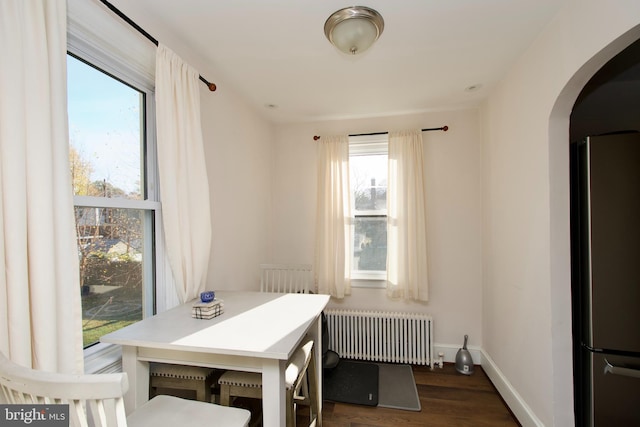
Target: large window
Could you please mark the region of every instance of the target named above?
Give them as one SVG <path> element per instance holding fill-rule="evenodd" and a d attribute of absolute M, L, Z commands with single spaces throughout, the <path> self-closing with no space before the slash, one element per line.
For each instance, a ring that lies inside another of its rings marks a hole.
<path fill-rule="evenodd" d="M 150 122 L 151 96 L 147 91 L 138 89 L 74 56 L 67 55 L 70 162 L 73 184 L 79 264 L 80 288 L 82 299 L 84 348 L 97 343 L 102 335 L 132 323 L 154 312 L 154 267 L 155 221 L 159 207 L 154 189 L 155 168 L 154 143 L 147 141 L 149 133 L 146 128 Z"/>
<path fill-rule="evenodd" d="M 354 224 L 353 233 L 353 241 L 351 251 L 353 255 L 352 266 L 352 279 L 385 279 L 386 275 L 387 247 L 387 198 L 388 140 L 387 135 L 375 135 L 373 136 L 350 137 L 349 152 L 350 181 L 352 194 L 352 216 Z"/>

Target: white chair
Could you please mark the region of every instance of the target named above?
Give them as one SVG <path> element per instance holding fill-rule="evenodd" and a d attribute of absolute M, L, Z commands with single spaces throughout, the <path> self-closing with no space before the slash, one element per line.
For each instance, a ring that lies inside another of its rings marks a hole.
<path fill-rule="evenodd" d="M 260 264 L 261 276 L 261 292 L 299 293 L 312 293 L 313 274 L 311 264 Z M 308 395 L 307 382 L 303 382 L 303 394 Z"/>
<path fill-rule="evenodd" d="M 318 414 L 317 396 L 318 390 L 315 374 L 308 375 L 309 381 L 308 391 L 306 395 L 301 395 L 300 391 L 305 383 L 305 379 L 307 371 L 311 373 L 315 372 L 316 366 L 314 347 L 314 342 L 311 338 L 306 337 L 288 362 L 285 374 L 286 400 L 286 427 L 292 427 L 296 425 L 296 413 L 295 408 L 298 403 L 310 405 L 310 426 L 315 425 Z M 230 406 L 234 397 L 245 397 L 261 399 L 262 395 L 262 377 L 260 373 L 233 371 L 227 371 L 219 378 L 220 390 L 220 404 Z"/>
<path fill-rule="evenodd" d="M 126 373 L 86 375 L 73 375 L 40 371 L 21 366 L 9 360 L 0 352 L 0 389 L 7 404 L 69 404 L 70 426 L 79 427 L 95 426 L 110 427 L 128 427 L 186 426 L 198 427 L 215 422 L 215 425 L 234 427 L 248 426 L 251 414 L 247 410 L 167 396 L 157 396 L 126 417 L 123 397 L 128 389 L 128 382 Z"/>
<path fill-rule="evenodd" d="M 260 264 L 261 274 L 261 292 L 268 292 L 297 293 L 308 293 L 311 291 L 313 279 L 312 274 L 312 266 L 309 264 Z"/>

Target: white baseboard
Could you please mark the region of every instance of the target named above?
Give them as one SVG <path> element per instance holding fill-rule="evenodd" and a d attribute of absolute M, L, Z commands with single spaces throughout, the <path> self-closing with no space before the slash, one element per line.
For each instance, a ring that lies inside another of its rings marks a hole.
<path fill-rule="evenodd" d="M 500 370 L 492 359 L 482 350 L 480 350 L 482 355 L 481 360 L 481 366 L 496 388 L 501 396 L 523 427 L 544 427 L 544 424 L 538 419 L 534 413 L 513 387 Z"/>
<path fill-rule="evenodd" d="M 468 349 L 475 365 L 480 365 L 498 391 L 501 396 L 523 427 L 544 427 L 544 425 L 535 415 L 531 409 L 521 397 L 506 378 L 494 362 L 481 348 L 477 347 L 469 346 Z M 455 363 L 455 359 L 460 346 L 434 343 L 434 360 L 437 361 L 441 352 L 445 363 Z M 435 369 L 438 369 L 436 365 Z"/>

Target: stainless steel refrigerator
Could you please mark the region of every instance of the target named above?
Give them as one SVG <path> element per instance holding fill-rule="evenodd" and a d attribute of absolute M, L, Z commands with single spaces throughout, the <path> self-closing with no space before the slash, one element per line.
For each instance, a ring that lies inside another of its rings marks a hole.
<path fill-rule="evenodd" d="M 576 426 L 640 426 L 640 133 L 626 132 L 617 134 L 590 137 L 581 142 L 572 144 L 571 216 L 572 228 L 572 290 L 573 300 Z"/>

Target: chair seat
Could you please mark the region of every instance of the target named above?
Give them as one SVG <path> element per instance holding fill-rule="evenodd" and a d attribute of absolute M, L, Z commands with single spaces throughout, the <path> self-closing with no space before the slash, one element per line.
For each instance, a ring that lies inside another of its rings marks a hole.
<path fill-rule="evenodd" d="M 239 386 L 253 388 L 262 388 L 262 381 L 261 374 L 257 373 L 234 371 L 229 371 L 223 374 L 219 380 L 219 385 Z M 295 380 L 290 382 L 286 374 L 285 386 L 287 390 L 291 389 Z"/>
<path fill-rule="evenodd" d="M 152 363 L 150 366 L 150 375 L 168 378 L 177 378 L 199 380 L 205 380 L 215 372 L 215 370 L 211 368 L 192 366 L 167 364 L 161 363 Z"/>
<path fill-rule="evenodd" d="M 165 426 L 198 427 L 209 425 L 224 426 L 247 426 L 250 419 L 250 412 L 244 409 L 222 406 L 214 404 L 160 395 L 144 404 L 127 417 L 127 423 L 129 427 L 152 427 Z"/>
<path fill-rule="evenodd" d="M 256 373 L 239 371 L 228 371 L 221 375 L 218 381 L 219 385 L 240 386 L 254 388 L 262 388 L 262 377 L 260 373 Z M 299 377 L 301 370 L 305 368 L 306 361 L 311 350 L 311 344 L 306 347 L 302 347 L 296 351 L 287 365 L 285 373 L 285 385 L 287 390 L 291 389 Z"/>
<path fill-rule="evenodd" d="M 318 398 L 318 386 L 315 378 L 316 366 L 314 354 L 314 340 L 307 336 L 288 361 L 285 373 L 286 401 L 286 427 L 295 427 L 296 423 L 295 413 L 296 405 L 301 404 L 310 405 L 310 425 L 314 425 L 319 413 Z M 262 374 L 256 373 L 233 371 L 227 371 L 220 378 L 218 382 L 220 386 L 220 403 L 226 406 L 230 405 L 235 397 L 262 398 Z M 307 375 L 308 369 L 311 375 Z"/>
<path fill-rule="evenodd" d="M 192 394 L 195 393 L 195 399 L 204 402 L 212 402 L 212 388 L 217 391 L 217 380 L 223 371 L 217 369 L 195 366 L 159 363 L 150 363 L 150 396 L 153 397 L 160 393 L 159 389 L 163 389 L 165 393 L 172 394 L 182 397 L 189 397 L 179 391 L 187 391 Z"/>

